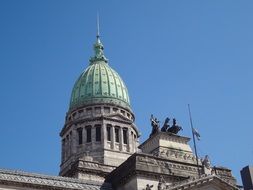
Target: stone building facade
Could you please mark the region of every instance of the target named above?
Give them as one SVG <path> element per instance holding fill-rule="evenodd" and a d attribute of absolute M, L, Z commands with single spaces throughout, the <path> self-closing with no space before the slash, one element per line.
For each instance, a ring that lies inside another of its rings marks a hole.
<path fill-rule="evenodd" d="M 227 189 L 235 189 L 236 180 L 232 175 L 229 169 L 222 167 L 213 167 L 210 165 L 205 164 L 203 160 L 199 160 L 199 164 L 198 164 L 195 156 L 192 152 L 191 148 L 188 144 L 189 138 L 164 132 L 157 132 L 138 147 L 143 151 L 134 154 L 127 160 L 108 175 L 106 179 L 106 182 L 110 183 L 115 190 L 139 189 L 146 189 L 148 185 L 153 187 L 153 189 L 173 189 L 177 186 L 181 186 L 182 184 L 205 179 L 214 179 L 223 182 L 225 186 L 230 187 Z"/>
<path fill-rule="evenodd" d="M 108 61 L 104 54 L 104 48 L 98 34 L 94 48 L 95 54 L 90 60 L 88 67 L 81 74 L 75 83 L 72 91 L 69 109 L 65 118 L 65 123 L 60 133 L 62 149 L 60 171 L 59 176 L 48 176 L 18 171 L 0 170 L 0 189 L 49 189 L 55 190 L 59 189 L 68 190 L 74 189 L 93 190 L 157 190 L 202 189 L 216 189 L 214 190 L 237 189 L 236 181 L 229 169 L 222 167 L 211 166 L 207 158 L 197 160 L 189 144 L 190 138 L 181 136 L 175 133 L 160 131 L 159 127 L 146 141 L 141 144 L 138 141 L 140 134 L 135 124 L 135 117 L 130 105 L 129 95 L 126 86 L 118 73 L 109 66 Z"/>

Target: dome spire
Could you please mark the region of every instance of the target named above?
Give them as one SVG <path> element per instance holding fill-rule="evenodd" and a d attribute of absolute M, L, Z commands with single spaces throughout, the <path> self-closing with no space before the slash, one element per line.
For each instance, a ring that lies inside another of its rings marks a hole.
<path fill-rule="evenodd" d="M 97 13 L 97 36 L 96 36 L 98 41 L 99 38 L 100 36 L 100 31 L 99 18 L 99 13 Z"/>
<path fill-rule="evenodd" d="M 100 38 L 100 28 L 99 19 L 99 15 L 97 12 L 97 33 L 96 37 L 97 39 L 95 45 L 94 43 L 94 48 L 95 54 L 90 60 L 90 64 L 93 64 L 98 61 L 103 61 L 107 63 L 108 61 L 104 54 L 103 50 L 104 50 L 103 44 L 101 43 Z"/>

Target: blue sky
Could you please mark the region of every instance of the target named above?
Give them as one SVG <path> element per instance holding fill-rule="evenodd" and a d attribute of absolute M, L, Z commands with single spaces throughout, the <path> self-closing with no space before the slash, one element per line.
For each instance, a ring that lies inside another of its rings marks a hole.
<path fill-rule="evenodd" d="M 42 1 L 26 0 L 1 0 L 0 5 L 0 76 L 1 89 L 0 98 L 1 103 L 0 168 L 17 169 L 32 172 L 57 175 L 59 171 L 60 155 L 60 142 L 59 133 L 64 124 L 64 118 L 67 111 L 72 87 L 79 74 L 87 67 L 89 58 L 93 55 L 92 45 L 95 41 L 96 29 L 96 13 L 100 12 L 101 32 L 101 37 L 109 63 L 121 76 L 127 85 L 131 100 L 132 108 L 136 116 L 136 123 L 142 134 L 141 142 L 147 138 L 151 130 L 149 119 L 151 112 L 162 121 L 168 116 L 176 118 L 184 130 L 181 134 L 185 136 L 191 136 L 187 104 L 191 104 L 194 127 L 201 133 L 201 139 L 198 143 L 199 152 L 201 156 L 208 154 L 213 165 L 221 165 L 231 168 L 240 184 L 239 170 L 244 166 L 253 164 L 252 126 L 253 122 L 253 91 L 252 87 L 253 79 L 253 10 L 253 1 L 216 0 L 172 1 L 121 1 L 47 0 Z"/>

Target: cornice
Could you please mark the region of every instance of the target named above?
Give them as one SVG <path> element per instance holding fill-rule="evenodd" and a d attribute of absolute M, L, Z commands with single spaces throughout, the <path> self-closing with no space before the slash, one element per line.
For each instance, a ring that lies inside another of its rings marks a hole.
<path fill-rule="evenodd" d="M 36 187 L 44 189 L 44 188 L 49 189 L 78 189 L 97 190 L 106 189 L 110 189 L 110 184 L 105 184 L 93 182 L 71 178 L 55 176 L 51 176 L 38 174 L 30 173 L 19 171 L 6 170 L 0 169 L 0 184 L 12 185 L 16 185 L 24 187 Z"/>

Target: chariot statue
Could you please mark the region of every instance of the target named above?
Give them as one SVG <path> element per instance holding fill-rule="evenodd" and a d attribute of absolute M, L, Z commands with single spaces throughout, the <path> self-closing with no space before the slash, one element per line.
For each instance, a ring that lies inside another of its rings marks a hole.
<path fill-rule="evenodd" d="M 172 134 L 177 134 L 181 129 L 182 131 L 182 127 L 178 125 L 177 126 L 176 120 L 177 119 L 173 118 L 173 123 L 171 127 L 167 129 L 167 132 L 174 133 Z"/>
<path fill-rule="evenodd" d="M 175 118 L 173 118 L 172 124 L 171 128 L 169 123 L 171 118 L 167 117 L 164 122 L 163 127 L 161 129 L 162 132 L 172 133 L 173 134 L 177 134 L 181 129 L 182 131 L 182 127 L 178 125 L 177 126 L 177 122 Z M 154 117 L 152 113 L 150 118 L 152 129 L 150 136 L 150 137 L 160 131 L 160 123 L 157 118 Z"/>

